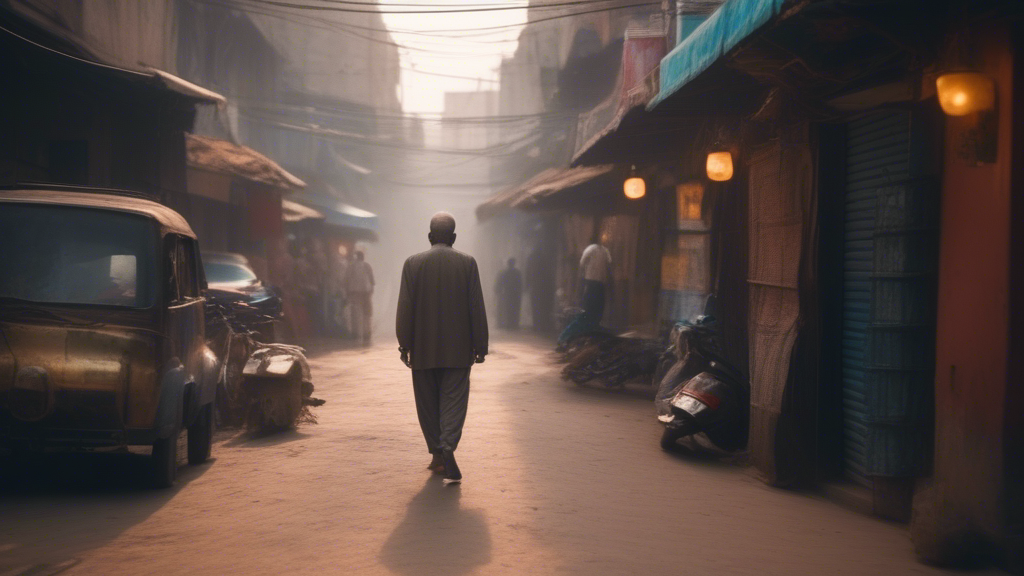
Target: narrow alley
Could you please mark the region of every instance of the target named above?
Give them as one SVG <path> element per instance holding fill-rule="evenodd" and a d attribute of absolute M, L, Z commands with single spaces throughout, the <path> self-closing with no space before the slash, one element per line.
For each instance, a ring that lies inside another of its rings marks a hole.
<path fill-rule="evenodd" d="M 180 468 L 178 484 L 170 491 L 151 491 L 139 480 L 146 458 L 135 454 L 90 454 L 43 458 L 13 475 L 4 474 L 0 490 L 0 575 L 223 574 L 647 574 L 926 574 L 942 572 L 916 562 L 906 527 L 863 516 L 817 496 L 769 488 L 741 464 L 705 461 L 667 454 L 657 445 L 660 432 L 649 397 L 562 382 L 546 342 L 529 338 L 499 339 L 486 363 L 474 368 L 469 413 L 459 454 L 465 483 L 448 486 L 424 468 L 429 459 L 417 425 L 409 374 L 390 341 L 371 348 L 311 354 L 317 395 L 328 402 L 316 411 L 319 422 L 289 434 L 261 438 L 220 430 L 210 464 Z"/>

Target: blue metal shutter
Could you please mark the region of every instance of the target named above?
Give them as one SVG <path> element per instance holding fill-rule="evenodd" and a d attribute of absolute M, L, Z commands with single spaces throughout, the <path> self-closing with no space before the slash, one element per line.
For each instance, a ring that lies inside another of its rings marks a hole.
<path fill-rule="evenodd" d="M 865 475 L 867 454 L 866 352 L 868 328 L 871 318 L 871 296 L 878 189 L 889 184 L 906 181 L 910 176 L 910 114 L 905 112 L 887 112 L 864 117 L 848 123 L 846 196 L 845 201 L 842 360 L 843 433 L 844 441 L 844 471 L 846 476 L 859 483 L 870 486 L 870 482 Z"/>

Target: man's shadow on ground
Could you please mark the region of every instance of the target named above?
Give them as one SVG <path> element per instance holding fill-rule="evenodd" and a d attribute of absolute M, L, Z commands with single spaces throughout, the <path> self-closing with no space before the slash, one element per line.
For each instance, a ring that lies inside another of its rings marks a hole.
<path fill-rule="evenodd" d="M 460 505 L 461 489 L 459 484 L 444 486 L 440 475 L 432 475 L 421 490 L 409 503 L 406 515 L 386 541 L 379 556 L 382 563 L 395 573 L 422 576 L 452 576 L 469 573 L 478 567 L 489 563 L 491 559 L 491 540 L 485 516 L 481 511 L 461 509 Z"/>

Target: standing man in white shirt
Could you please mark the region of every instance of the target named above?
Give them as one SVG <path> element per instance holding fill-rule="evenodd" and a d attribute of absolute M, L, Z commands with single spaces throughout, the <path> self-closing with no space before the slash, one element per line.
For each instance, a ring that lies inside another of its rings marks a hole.
<path fill-rule="evenodd" d="M 582 299 L 583 313 L 577 316 L 566 328 L 559 337 L 558 342 L 560 348 L 564 346 L 568 341 L 600 325 L 603 316 L 606 292 L 610 291 L 612 264 L 611 254 L 605 246 L 609 240 L 607 233 L 601 237 L 600 242 L 595 242 L 586 247 L 582 254 L 579 268 L 583 294 Z"/>

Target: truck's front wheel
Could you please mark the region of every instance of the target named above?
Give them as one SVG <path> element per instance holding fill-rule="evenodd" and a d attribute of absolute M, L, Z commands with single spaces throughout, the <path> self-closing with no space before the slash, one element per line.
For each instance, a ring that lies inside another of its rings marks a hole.
<path fill-rule="evenodd" d="M 209 459 L 212 449 L 213 427 L 213 403 L 211 402 L 202 407 L 191 426 L 189 426 L 187 438 L 188 442 L 188 462 L 192 465 L 200 464 Z"/>

